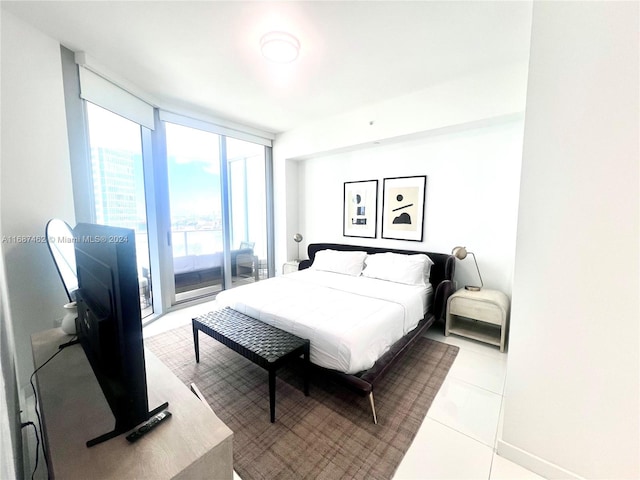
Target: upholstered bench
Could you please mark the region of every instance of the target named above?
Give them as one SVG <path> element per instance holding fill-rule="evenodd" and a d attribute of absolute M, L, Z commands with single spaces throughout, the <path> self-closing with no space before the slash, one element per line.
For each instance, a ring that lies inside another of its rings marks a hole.
<path fill-rule="evenodd" d="M 213 311 L 192 319 L 196 363 L 199 362 L 199 344 L 198 331 L 202 332 L 217 340 L 254 363 L 267 370 L 269 375 L 270 417 L 272 424 L 275 420 L 275 371 L 286 363 L 302 356 L 304 357 L 304 392 L 308 397 L 309 393 L 308 379 L 309 367 L 310 343 L 308 339 L 303 339 L 227 307 L 223 309 Z"/>

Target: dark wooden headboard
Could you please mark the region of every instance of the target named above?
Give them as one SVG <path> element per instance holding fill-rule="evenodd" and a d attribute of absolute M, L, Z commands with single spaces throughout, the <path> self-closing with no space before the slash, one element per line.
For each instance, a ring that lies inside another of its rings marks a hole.
<path fill-rule="evenodd" d="M 402 250 L 386 248 L 327 243 L 313 243 L 308 245 L 308 252 L 309 260 L 303 260 L 299 266 L 300 270 L 310 267 L 315 259 L 315 255 L 318 251 L 327 249 L 345 251 L 364 251 L 370 254 L 389 252 L 403 254 L 426 254 L 434 263 L 431 268 L 430 281 L 433 287 L 434 295 L 432 310 L 437 320 L 444 319 L 447 298 L 455 291 L 453 280 L 455 269 L 455 257 L 449 254 L 421 251 Z"/>

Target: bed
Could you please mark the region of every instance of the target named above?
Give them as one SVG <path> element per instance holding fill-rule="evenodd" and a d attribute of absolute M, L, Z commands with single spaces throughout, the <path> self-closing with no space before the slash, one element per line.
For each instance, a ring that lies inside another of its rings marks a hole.
<path fill-rule="evenodd" d="M 373 420 L 377 423 L 373 394 L 374 386 L 420 335 L 435 322 L 444 319 L 446 300 L 453 292 L 454 257 L 446 254 L 335 244 L 309 244 L 308 249 L 309 259 L 300 263 L 299 271 L 221 292 L 217 297 L 218 303 L 311 341 L 311 363 L 327 372 L 358 393 L 369 397 Z"/>

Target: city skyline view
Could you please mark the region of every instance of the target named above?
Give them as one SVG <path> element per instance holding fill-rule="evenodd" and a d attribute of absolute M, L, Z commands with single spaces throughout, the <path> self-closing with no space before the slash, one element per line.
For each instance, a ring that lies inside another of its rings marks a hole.
<path fill-rule="evenodd" d="M 171 227 L 173 256 L 212 253 L 223 249 L 222 234 L 222 200 L 220 162 L 220 136 L 209 132 L 165 122 L 167 150 L 168 195 Z M 141 250 L 148 256 L 145 191 L 140 126 L 126 119 L 94 105 L 88 104 L 96 219 L 100 223 L 115 225 L 135 229 Z M 263 233 L 266 223 L 264 211 L 264 146 L 231 138 L 226 138 L 231 180 L 232 225 L 231 238 L 234 243 L 248 239 L 250 229 L 254 241 L 258 240 L 259 249 L 265 251 L 266 241 Z M 249 210 L 259 223 L 250 228 Z M 139 258 L 139 263 L 148 264 L 148 259 Z"/>

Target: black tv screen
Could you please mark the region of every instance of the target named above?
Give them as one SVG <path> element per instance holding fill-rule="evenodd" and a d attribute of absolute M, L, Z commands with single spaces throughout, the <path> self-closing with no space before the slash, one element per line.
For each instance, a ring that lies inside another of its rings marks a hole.
<path fill-rule="evenodd" d="M 144 352 L 134 231 L 130 229 L 85 223 L 79 223 L 74 230 L 74 238 L 78 284 L 78 316 L 76 323 L 78 338 L 89 361 L 115 419 L 114 430 L 87 442 L 87 446 L 91 446 L 126 432 L 147 420 L 158 411 L 167 408 L 165 404 L 149 412 Z"/>

